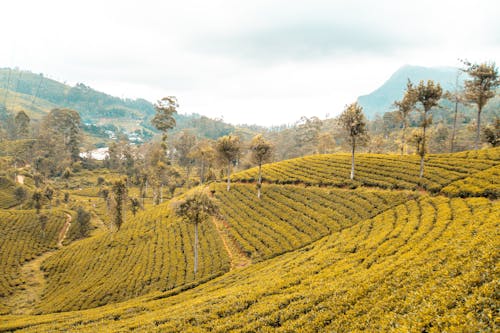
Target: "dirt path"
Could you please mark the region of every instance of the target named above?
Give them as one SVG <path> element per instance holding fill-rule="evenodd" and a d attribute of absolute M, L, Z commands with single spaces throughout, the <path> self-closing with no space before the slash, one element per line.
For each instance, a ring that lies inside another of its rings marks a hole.
<path fill-rule="evenodd" d="M 58 250 L 51 250 L 24 264 L 20 270 L 20 279 L 25 282 L 22 290 L 16 291 L 10 298 L 8 302 L 13 314 L 31 314 L 34 307 L 39 301 L 46 284 L 44 273 L 41 269 L 41 264 L 47 259 L 53 255 Z M 62 248 L 64 239 L 65 239 L 70 226 L 72 219 L 71 215 L 66 214 L 67 218 L 63 227 L 59 232 L 57 244 L 58 248 Z"/>
<path fill-rule="evenodd" d="M 215 218 L 213 218 L 212 221 L 223 242 L 223 244 L 230 258 L 231 262 L 231 270 L 243 268 L 251 264 L 251 260 L 240 248 L 234 239 L 230 235 L 229 231 L 230 227 L 226 222 Z"/>

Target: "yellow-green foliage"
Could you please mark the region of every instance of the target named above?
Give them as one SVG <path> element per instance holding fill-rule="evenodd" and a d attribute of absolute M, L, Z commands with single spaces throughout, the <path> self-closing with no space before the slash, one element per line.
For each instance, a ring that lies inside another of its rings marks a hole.
<path fill-rule="evenodd" d="M 500 161 L 500 147 L 494 147 L 496 148 L 492 148 L 477 150 L 465 151 L 456 153 L 448 154 L 442 154 L 436 155 L 434 156 L 449 157 L 461 158 L 474 159 L 485 159 L 497 161 Z"/>
<path fill-rule="evenodd" d="M 19 271 L 22 264 L 41 254 L 56 246 L 59 232 L 64 224 L 66 218 L 63 212 L 54 210 L 54 212 L 43 211 L 48 217 L 45 233 L 43 232 L 37 215 L 32 211 L 28 211 L 0 210 L 0 313 L 5 313 L 7 310 L 5 302 L 8 297 L 15 289 L 19 285 L 23 282 L 19 278 Z"/>
<path fill-rule="evenodd" d="M 12 207 L 18 204 L 18 202 L 14 195 L 14 192 L 15 186 L 14 182 L 10 180 L 5 177 L 0 177 L 0 208 L 4 209 Z"/>
<path fill-rule="evenodd" d="M 500 198 L 500 164 L 493 167 L 477 173 L 471 176 L 452 183 L 444 188 L 443 188 L 442 192 L 449 196 L 470 197 L 484 196 L 494 199 Z"/>
<path fill-rule="evenodd" d="M 231 235 L 240 245 L 243 250 L 256 261 L 269 258 L 282 253 L 299 248 L 332 232 L 341 230 L 360 221 L 374 216 L 382 211 L 408 200 L 410 192 L 398 192 L 379 190 L 359 190 L 353 191 L 331 188 L 303 187 L 288 185 L 284 186 L 276 185 L 264 185 L 262 199 L 257 199 L 255 186 L 244 184 L 234 184 L 230 192 L 226 191 L 224 184 L 215 184 L 211 186 L 220 203 L 221 210 L 228 224 Z"/>
<path fill-rule="evenodd" d="M 170 208 L 165 204 L 143 213 L 139 213 L 135 219 L 128 213 L 129 218 L 119 231 L 102 233 L 92 238 L 82 240 L 64 248 L 43 263 L 42 268 L 46 272 L 47 284 L 37 311 L 42 312 L 64 311 L 90 308 L 139 296 L 151 291 L 166 290 L 221 274 L 229 270 L 229 260 L 220 238 L 211 222 L 200 225 L 200 244 L 198 273 L 195 279 L 193 272 L 193 239 L 194 231 L 192 226 L 173 217 Z"/>
<path fill-rule="evenodd" d="M 311 331 L 332 332 L 460 332 L 495 331 L 498 305 L 498 280 L 500 204 L 484 198 L 450 199 L 443 197 L 425 198 L 411 201 L 338 232 L 307 247 L 230 273 L 185 292 L 144 297 L 124 303 L 86 311 L 25 317 L 7 316 L 0 325 L 0 330 L 19 329 L 36 332 L 62 331 L 105 332 L 135 330 L 149 332 L 200 332 L 204 331 L 225 332 L 232 330 L 246 332 L 307 332 Z"/>
<path fill-rule="evenodd" d="M 360 154 L 356 156 L 356 170 L 354 183 L 348 180 L 351 165 L 350 154 L 330 154 L 328 155 L 316 155 L 298 158 L 265 165 L 262 167 L 263 181 L 280 184 L 294 184 L 344 186 L 354 187 L 360 185 L 399 189 L 415 189 L 421 186 L 431 191 L 436 192 L 453 181 L 463 178 L 472 173 L 486 169 L 496 164 L 494 160 L 457 157 L 453 156 L 449 157 L 438 155 L 430 155 L 426 160 L 424 178 L 419 179 L 419 156 L 409 156 L 370 154 Z M 257 176 L 257 167 L 235 174 L 231 177 L 234 181 L 249 182 L 254 182 Z"/>

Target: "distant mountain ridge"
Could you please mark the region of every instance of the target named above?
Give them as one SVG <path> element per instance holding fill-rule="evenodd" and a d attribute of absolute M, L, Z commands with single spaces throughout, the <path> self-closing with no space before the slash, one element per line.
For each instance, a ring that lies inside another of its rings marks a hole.
<path fill-rule="evenodd" d="M 405 65 L 392 74 L 390 78 L 381 86 L 370 94 L 358 97 L 358 103 L 363 107 L 366 117 L 373 120 L 377 115 L 381 115 L 386 112 L 393 110 L 392 104 L 395 100 L 399 100 L 403 95 L 406 85 L 408 79 L 417 84 L 421 80 L 433 80 L 440 83 L 444 90 L 450 90 L 454 89 L 459 69 L 452 67 L 428 67 Z M 459 84 L 463 81 L 465 77 L 466 76 L 459 76 Z"/>

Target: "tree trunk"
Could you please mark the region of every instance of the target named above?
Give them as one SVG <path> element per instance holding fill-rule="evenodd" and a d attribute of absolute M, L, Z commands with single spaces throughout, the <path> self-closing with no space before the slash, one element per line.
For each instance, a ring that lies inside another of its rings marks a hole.
<path fill-rule="evenodd" d="M 355 139 L 353 139 L 352 148 L 351 166 L 351 168 L 350 179 L 352 180 L 354 179 L 355 161 Z"/>
<path fill-rule="evenodd" d="M 228 162 L 227 171 L 227 191 L 231 190 L 230 189 L 230 166 L 231 162 Z"/>
<path fill-rule="evenodd" d="M 194 276 L 196 277 L 197 272 L 198 260 L 198 223 L 195 223 L 194 225 L 195 229 L 194 248 Z"/>
<path fill-rule="evenodd" d="M 423 129 L 423 133 L 421 149 L 420 154 L 421 158 L 420 163 L 420 178 L 422 178 L 424 173 L 424 159 L 425 155 L 426 139 L 426 133 L 427 121 L 426 112 L 424 112 Z"/>
<path fill-rule="evenodd" d="M 189 189 L 190 173 L 190 168 L 191 170 L 190 166 L 187 166 L 186 169 L 186 188 Z"/>
<path fill-rule="evenodd" d="M 477 150 L 479 149 L 480 139 L 480 131 L 481 113 L 482 109 L 480 108 L 478 108 L 477 124 L 477 128 L 475 144 L 475 150 Z"/>
<path fill-rule="evenodd" d="M 257 196 L 260 200 L 261 196 L 261 192 L 262 180 L 262 174 L 261 169 L 262 165 L 263 164 L 259 163 L 258 176 L 258 191 Z"/>
<path fill-rule="evenodd" d="M 200 182 L 202 186 L 204 182 L 204 159 L 201 160 L 200 175 Z"/>
<path fill-rule="evenodd" d="M 454 145 L 455 143 L 456 127 L 458 111 L 458 99 L 456 99 L 455 102 L 455 109 L 453 127 L 451 139 L 450 148 L 450 152 L 453 153 L 455 149 Z"/>
<path fill-rule="evenodd" d="M 163 203 L 163 184 L 161 184 L 160 187 L 160 203 Z"/>
<path fill-rule="evenodd" d="M 403 124 L 403 128 L 401 142 L 402 142 L 401 145 L 401 155 L 403 155 L 405 151 L 405 135 L 407 124 L 406 126 L 406 121 L 404 121 Z"/>

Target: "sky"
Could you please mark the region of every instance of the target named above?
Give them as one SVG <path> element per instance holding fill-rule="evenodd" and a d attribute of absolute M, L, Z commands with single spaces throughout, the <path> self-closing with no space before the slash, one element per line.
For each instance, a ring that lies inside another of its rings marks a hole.
<path fill-rule="evenodd" d="M 404 1 L 333 1 L 218 0 L 204 1 L 126 1 L 51 1 L 33 1 L 17 0 L 3 2 L 0 24 L 0 67 L 17 67 L 71 84 L 81 82 L 106 93 L 125 98 L 144 98 L 153 102 L 165 96 L 177 96 L 180 106 L 179 113 L 194 113 L 223 119 L 234 124 L 257 124 L 266 126 L 292 124 L 303 116 L 331 117 L 340 113 L 346 104 L 354 102 L 358 96 L 370 93 L 384 83 L 394 71 L 406 64 L 425 66 L 460 66 L 459 58 L 475 62 L 490 61 L 500 62 L 500 0 L 441 1 L 435 0 Z"/>

